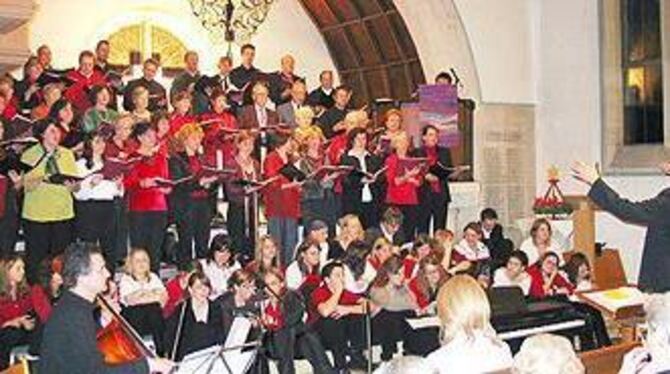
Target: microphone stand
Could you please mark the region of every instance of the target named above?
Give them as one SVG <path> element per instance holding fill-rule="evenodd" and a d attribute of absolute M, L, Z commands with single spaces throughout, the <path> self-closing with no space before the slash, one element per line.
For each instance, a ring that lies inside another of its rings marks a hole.
<path fill-rule="evenodd" d="M 373 356 L 372 347 L 371 324 L 371 318 L 370 314 L 369 301 L 366 300 L 364 303 L 366 336 L 366 341 L 368 352 L 367 373 L 370 374 L 372 373 L 372 364 Z"/>

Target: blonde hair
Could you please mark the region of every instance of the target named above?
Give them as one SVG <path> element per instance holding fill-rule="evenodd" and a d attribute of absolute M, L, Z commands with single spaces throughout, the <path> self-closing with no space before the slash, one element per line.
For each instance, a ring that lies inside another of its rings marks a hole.
<path fill-rule="evenodd" d="M 315 115 L 312 108 L 308 106 L 302 106 L 295 111 L 294 116 L 297 123 L 299 117 L 300 118 L 305 118 L 305 119 L 309 118 L 310 122 L 314 117 Z"/>
<path fill-rule="evenodd" d="M 186 140 L 192 135 L 197 135 L 203 138 L 204 133 L 201 127 L 198 123 L 192 122 L 184 125 L 175 133 L 174 137 L 179 147 L 183 147 Z"/>
<path fill-rule="evenodd" d="M 398 146 L 401 141 L 405 141 L 409 144 L 410 138 L 409 140 L 409 135 L 404 131 L 402 131 L 395 135 L 391 138 L 391 142 L 390 144 L 392 149 L 397 150 Z"/>
<path fill-rule="evenodd" d="M 363 110 L 355 110 L 346 114 L 344 121 L 347 133 L 355 128 L 363 128 L 367 127 L 368 117 L 367 113 Z"/>
<path fill-rule="evenodd" d="M 132 99 L 135 100 L 144 94 L 149 95 L 149 93 L 148 89 L 143 86 L 138 86 L 132 90 Z"/>
<path fill-rule="evenodd" d="M 350 240 L 363 240 L 365 235 L 362 225 L 360 221 L 359 217 L 354 214 L 348 214 L 338 219 L 338 225 L 341 229 L 339 236 L 341 238 L 345 231 L 344 228 L 353 225 L 357 225 L 359 229 L 358 234 L 355 238 L 350 238 Z"/>
<path fill-rule="evenodd" d="M 147 251 L 143 248 L 139 248 L 135 247 L 137 248 L 132 248 L 126 257 L 123 268 L 125 273 L 129 275 L 134 276 L 133 271 L 132 259 L 138 254 L 142 254 L 147 257 L 149 261 L 149 265 L 151 265 L 151 259 Z M 145 276 L 149 276 L 151 272 L 150 266 Z"/>
<path fill-rule="evenodd" d="M 526 338 L 521 346 L 520 350 L 514 358 L 513 373 L 518 374 L 581 374 L 585 372 L 585 368 L 575 353 L 571 343 L 567 338 L 560 336 L 548 334 L 541 334 Z"/>
<path fill-rule="evenodd" d="M 269 90 L 267 86 L 264 82 L 260 81 L 253 85 L 252 91 L 252 95 L 254 95 L 258 94 L 261 90 L 265 91 L 266 94 L 269 93 Z"/>
<path fill-rule="evenodd" d="M 462 333 L 471 338 L 478 332 L 483 332 L 491 337 L 495 337 L 495 332 L 490 323 L 490 318 L 491 312 L 490 305 L 485 292 L 473 277 L 466 275 L 457 275 L 446 282 L 440 289 L 437 296 L 437 307 L 438 315 L 441 321 L 442 329 L 442 344 L 448 344 L 457 334 Z"/>

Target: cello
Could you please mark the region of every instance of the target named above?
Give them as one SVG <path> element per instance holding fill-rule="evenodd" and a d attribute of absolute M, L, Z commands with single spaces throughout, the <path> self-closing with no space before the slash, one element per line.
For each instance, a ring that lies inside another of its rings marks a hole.
<path fill-rule="evenodd" d="M 133 362 L 145 358 L 156 358 L 156 354 L 150 349 L 146 345 L 137 332 L 109 303 L 103 296 L 98 296 L 97 300 L 100 307 L 109 313 L 112 317 L 111 322 L 97 333 L 96 339 L 98 349 L 103 355 L 103 359 L 106 364 L 113 365 L 118 365 Z"/>

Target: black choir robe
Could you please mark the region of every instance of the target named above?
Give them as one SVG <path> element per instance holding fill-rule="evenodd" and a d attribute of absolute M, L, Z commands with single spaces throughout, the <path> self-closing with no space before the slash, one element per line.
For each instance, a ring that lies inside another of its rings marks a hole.
<path fill-rule="evenodd" d="M 180 74 L 175 77 L 172 83 L 170 90 L 170 99 L 172 100 L 177 93 L 184 91 L 188 91 L 191 84 L 194 87 L 197 82 L 201 77 L 200 71 L 193 74 L 185 70 L 183 70 Z"/>
<path fill-rule="evenodd" d="M 132 94 L 134 89 L 139 86 L 145 87 L 149 92 L 149 101 L 148 110 L 152 112 L 159 110 L 167 110 L 168 106 L 166 90 L 161 84 L 154 80 L 149 81 L 143 77 L 131 81 L 125 86 L 123 101 L 123 106 L 126 111 L 130 111 L 134 110 L 134 107 L 132 99 Z"/>
<path fill-rule="evenodd" d="M 322 88 L 323 87 L 319 87 L 314 90 L 310 92 L 307 99 L 307 103 L 312 106 L 320 106 L 326 109 L 326 110 L 332 108 L 335 104 L 333 96 L 334 92 L 333 88 L 328 95 Z"/>
<path fill-rule="evenodd" d="M 290 92 L 287 96 L 283 96 L 284 91 L 291 89 L 293 82 L 302 78 L 294 74 L 292 74 L 289 76 L 284 75 L 280 70 L 269 75 L 269 83 L 270 99 L 274 102 L 276 106 L 289 102 L 291 98 Z"/>
<path fill-rule="evenodd" d="M 248 105 L 252 103 L 251 93 L 253 84 L 260 79 L 265 79 L 268 77 L 255 67 L 246 68 L 243 64 L 231 70 L 230 75 L 230 81 L 237 89 L 242 91 L 242 94 L 236 97 L 237 104 L 241 107 L 243 105 Z"/>
<path fill-rule="evenodd" d="M 333 128 L 339 122 L 343 121 L 348 112 L 347 108 L 343 110 L 335 106 L 325 111 L 317 121 L 317 124 L 321 129 L 325 137 L 329 139 L 335 135 Z"/>

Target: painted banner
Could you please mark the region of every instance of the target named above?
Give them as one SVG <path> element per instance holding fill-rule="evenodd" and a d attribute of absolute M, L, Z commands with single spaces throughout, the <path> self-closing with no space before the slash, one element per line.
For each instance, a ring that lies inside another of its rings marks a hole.
<path fill-rule="evenodd" d="M 460 134 L 458 128 L 458 97 L 457 88 L 455 85 L 436 84 L 432 85 L 419 85 L 419 101 L 418 108 L 420 129 L 430 124 L 439 129 L 439 145 L 444 147 L 451 148 L 460 144 Z"/>

